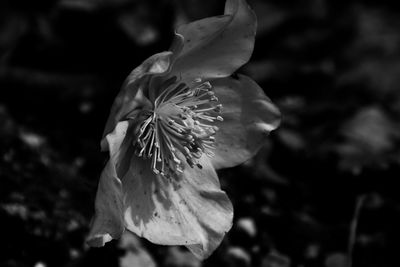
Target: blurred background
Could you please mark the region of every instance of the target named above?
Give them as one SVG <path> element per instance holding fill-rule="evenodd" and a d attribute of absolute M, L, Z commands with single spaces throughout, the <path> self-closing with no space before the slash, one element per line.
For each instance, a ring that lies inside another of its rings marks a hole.
<path fill-rule="evenodd" d="M 255 79 L 282 111 L 283 122 L 280 128 L 271 134 L 266 145 L 255 158 L 240 166 L 219 172 L 223 188 L 229 195 L 235 207 L 234 226 L 216 252 L 201 264 L 185 248 L 157 246 L 129 234 L 98 249 L 89 249 L 84 242 L 91 217 L 98 178 L 108 155 L 100 152 L 99 143 L 110 106 L 127 74 L 150 55 L 169 49 L 175 26 L 194 20 L 223 13 L 224 0 L 1 0 L 0 5 L 0 221 L 1 230 L 0 266 L 64 267 L 97 266 L 145 267 L 149 266 L 190 267 L 208 266 L 303 267 L 390 267 L 399 266 L 400 210 L 399 178 L 400 155 L 400 5 L 390 1 L 278 0 L 247 0 L 258 16 L 259 25 L 253 57 L 240 71 Z"/>

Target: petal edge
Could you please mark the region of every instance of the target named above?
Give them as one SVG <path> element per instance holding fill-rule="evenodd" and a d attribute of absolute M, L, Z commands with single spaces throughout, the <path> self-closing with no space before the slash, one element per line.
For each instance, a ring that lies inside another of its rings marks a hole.
<path fill-rule="evenodd" d="M 255 13 L 250 8 L 244 0 L 227 0 L 225 8 L 225 15 L 203 19 L 179 27 L 177 32 L 183 36 L 185 40 L 185 44 L 172 69 L 172 73 L 189 83 L 195 78 L 208 79 L 212 79 L 226 77 L 230 75 L 249 60 L 253 51 L 257 24 Z"/>
<path fill-rule="evenodd" d="M 249 77 L 242 75 L 238 75 L 238 79 L 230 78 L 225 78 L 216 80 L 212 83 L 215 91 L 215 93 L 222 105 L 222 116 L 225 121 L 217 123 L 219 130 L 216 134 L 216 143 L 215 155 L 212 159 L 213 166 L 217 169 L 231 167 L 238 165 L 246 161 L 255 155 L 265 141 L 270 131 L 276 129 L 280 123 L 281 115 L 278 109 L 265 94 L 263 90 Z"/>

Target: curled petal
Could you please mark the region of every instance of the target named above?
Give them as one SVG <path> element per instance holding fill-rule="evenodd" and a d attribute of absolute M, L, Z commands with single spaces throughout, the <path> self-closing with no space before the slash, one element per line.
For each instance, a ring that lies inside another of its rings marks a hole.
<path fill-rule="evenodd" d="M 101 174 L 95 201 L 95 214 L 87 242 L 90 246 L 97 247 L 104 246 L 105 243 L 111 241 L 111 240 L 120 238 L 124 230 L 124 226 L 122 214 L 123 207 L 122 198 L 122 187 L 121 182 L 116 175 L 115 166 L 111 161 L 109 161 Z"/>
<path fill-rule="evenodd" d="M 260 148 L 269 132 L 277 128 L 280 122 L 280 113 L 278 109 L 264 93 L 262 89 L 251 79 L 243 75 L 239 75 L 238 79 L 228 78 L 218 79 L 213 82 L 213 87 L 218 98 L 222 105 L 222 116 L 224 121 L 218 123 L 219 130 L 216 135 L 216 143 L 215 155 L 212 159 L 213 166 L 218 169 L 235 166 L 244 162 L 253 156 Z"/>
<path fill-rule="evenodd" d="M 117 163 L 123 158 L 127 156 L 126 146 L 123 145 L 129 125 L 127 121 L 118 122 L 114 131 L 106 136 L 107 142 L 109 144 L 110 158 L 101 174 L 96 196 L 95 205 L 95 214 L 87 242 L 91 246 L 100 247 L 112 239 L 116 239 L 121 236 L 125 228 L 123 218 L 122 184 L 117 174 Z"/>
<path fill-rule="evenodd" d="M 227 0 L 225 7 L 225 16 L 212 17 L 196 21 L 179 27 L 176 32 L 184 38 L 184 46 L 172 69 L 172 73 L 180 77 L 187 82 L 191 81 L 195 78 L 211 79 L 230 76 L 237 69 L 248 61 L 253 51 L 256 28 L 256 17 L 253 11 L 250 9 L 245 0 Z"/>
<path fill-rule="evenodd" d="M 123 187 L 126 207 L 125 214 L 126 228 L 156 244 L 169 245 L 185 245 L 198 257 L 202 259 L 207 257 L 215 250 L 222 240 L 226 232 L 231 228 L 233 213 L 232 205 L 225 192 L 221 191 L 216 173 L 207 157 L 203 157 L 200 162 L 204 168 L 192 168 L 186 165 L 183 173 L 170 178 L 155 175 L 151 170 L 149 161 L 133 157 L 130 169 L 123 179 Z"/>
<path fill-rule="evenodd" d="M 151 107 L 151 103 L 146 96 L 147 84 L 142 80 L 150 75 L 162 74 L 168 71 L 173 57 L 173 53 L 168 51 L 156 54 L 147 59 L 130 73 L 126 79 L 119 93 L 115 99 L 110 112 L 104 131 L 103 136 L 105 136 L 112 131 L 117 123 L 121 120 L 125 119 L 135 111 L 144 107 Z M 103 151 L 107 150 L 107 141 L 104 137 L 101 142 L 101 147 Z"/>

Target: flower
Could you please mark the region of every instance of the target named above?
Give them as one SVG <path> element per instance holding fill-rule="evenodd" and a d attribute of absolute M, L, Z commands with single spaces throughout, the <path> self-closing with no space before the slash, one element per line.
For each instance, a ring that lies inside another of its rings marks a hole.
<path fill-rule="evenodd" d="M 169 245 L 184 245 L 199 258 L 205 259 L 217 248 L 226 233 L 232 226 L 233 208 L 225 192 L 221 190 L 216 170 L 237 165 L 249 159 L 258 151 L 269 132 L 277 127 L 280 121 L 280 113 L 256 83 L 246 76 L 228 77 L 249 60 L 253 50 L 256 28 L 256 16 L 244 0 L 227 0 L 224 15 L 200 20 L 179 27 L 170 51 L 153 55 L 130 73 L 112 107 L 101 144 L 102 150 L 109 150 L 110 158 L 101 175 L 95 202 L 95 214 L 87 243 L 92 246 L 102 246 L 110 240 L 119 238 L 126 228 L 156 244 Z"/>

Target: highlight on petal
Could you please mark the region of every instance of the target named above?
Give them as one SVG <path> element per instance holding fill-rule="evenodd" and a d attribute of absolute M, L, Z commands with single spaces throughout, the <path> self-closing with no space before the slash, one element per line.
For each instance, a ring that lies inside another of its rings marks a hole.
<path fill-rule="evenodd" d="M 150 167 L 150 161 L 135 157 L 132 158 L 131 167 L 122 180 L 126 207 L 125 214 L 126 228 L 156 244 L 169 245 L 186 245 L 198 258 L 205 259 L 218 247 L 226 232 L 232 227 L 233 208 L 225 192 L 221 191 L 217 175 L 208 158 L 204 155 L 200 160 L 203 168 L 192 168 L 186 164 L 183 173 L 171 178 L 153 174 Z"/>
<path fill-rule="evenodd" d="M 123 217 L 123 199 L 122 184 L 117 174 L 117 163 L 122 158 L 126 157 L 126 146 L 123 145 L 128 127 L 129 125 L 127 121 L 118 122 L 114 131 L 106 136 L 109 146 L 110 154 L 110 158 L 101 174 L 96 196 L 95 205 L 95 215 L 92 223 L 91 230 L 87 239 L 87 243 L 91 246 L 97 247 L 102 246 L 106 243 L 121 236 L 125 229 Z"/>
<path fill-rule="evenodd" d="M 177 33 L 184 37 L 184 46 L 172 69 L 172 73 L 177 75 L 187 82 L 191 81 L 195 78 L 211 79 L 216 78 L 227 77 L 248 61 L 253 51 L 256 29 L 256 17 L 254 13 L 247 4 L 245 0 L 227 0 L 225 7 L 225 15 L 221 16 L 202 19 L 179 27 Z"/>
<path fill-rule="evenodd" d="M 278 127 L 280 122 L 280 113 L 278 109 L 270 100 L 263 91 L 253 80 L 246 76 L 242 75 L 238 75 L 238 79 L 230 78 L 219 79 L 212 82 L 215 93 L 222 104 L 222 116 L 225 120 L 216 124 L 219 128 L 216 134 L 216 143 L 215 156 L 211 159 L 214 167 L 218 169 L 221 168 L 231 167 L 242 163 L 254 156 L 264 142 L 266 137 L 270 132 Z"/>
<path fill-rule="evenodd" d="M 125 119 L 129 114 L 136 110 L 148 106 L 152 106 L 145 94 L 145 90 L 147 90 L 147 84 L 142 80 L 150 75 L 163 74 L 169 70 L 173 56 L 172 52 L 168 51 L 153 55 L 147 59 L 130 73 L 126 79 L 119 93 L 115 99 L 113 104 L 104 130 L 103 137 L 112 131 L 117 123 L 121 120 Z M 103 151 L 107 150 L 107 143 L 104 137 L 101 142 L 101 147 Z"/>

